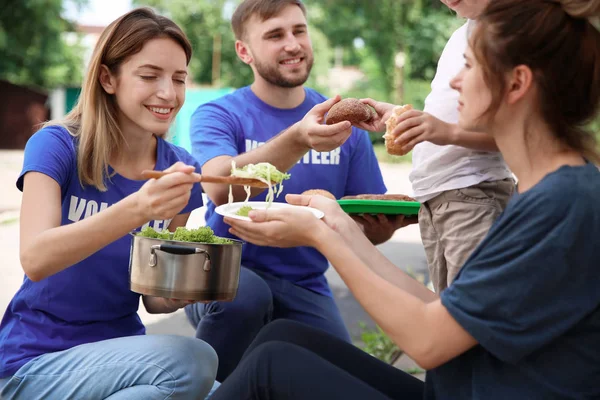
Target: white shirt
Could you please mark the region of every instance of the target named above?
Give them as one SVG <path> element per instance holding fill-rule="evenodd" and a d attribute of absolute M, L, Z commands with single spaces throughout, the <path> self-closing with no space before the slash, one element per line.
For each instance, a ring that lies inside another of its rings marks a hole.
<path fill-rule="evenodd" d="M 413 168 L 409 176 L 413 188 L 414 196 L 419 202 L 424 202 L 445 191 L 464 188 L 486 181 L 500 180 L 513 177 L 499 152 L 484 152 L 453 145 L 439 146 L 429 142 L 423 142 L 414 147 L 412 156 Z M 468 33 L 469 21 L 456 31 L 448 41 L 440 58 L 435 76 L 431 86 L 432 90 L 425 101 L 424 111 L 447 123 L 457 124 L 459 119 L 458 104 L 459 93 L 450 87 L 451 80 L 460 72 L 464 65 L 464 53 L 468 46 Z"/>

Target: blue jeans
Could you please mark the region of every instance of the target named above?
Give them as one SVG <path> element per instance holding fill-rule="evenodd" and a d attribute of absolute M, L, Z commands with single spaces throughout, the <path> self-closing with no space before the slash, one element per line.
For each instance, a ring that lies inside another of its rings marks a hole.
<path fill-rule="evenodd" d="M 209 343 L 217 352 L 219 359 L 219 366 L 216 379 L 221 383 L 235 369 L 246 350 L 263 326 L 274 320 L 282 318 L 298 321 L 323 330 L 347 342 L 351 342 L 350 336 L 345 326 L 334 299 L 300 287 L 286 280 L 242 267 L 237 297 L 231 302 L 196 303 L 185 307 L 185 311 L 190 322 L 196 329 L 196 337 Z"/>
<path fill-rule="evenodd" d="M 120 338 L 85 344 L 60 352 L 44 354 L 30 361 L 22 367 L 9 380 L 0 381 L 0 400 L 27 399 L 62 400 L 66 399 L 149 400 L 203 399 L 213 387 L 218 361 L 215 351 L 206 343 L 194 338 L 178 336 L 152 335 Z"/>

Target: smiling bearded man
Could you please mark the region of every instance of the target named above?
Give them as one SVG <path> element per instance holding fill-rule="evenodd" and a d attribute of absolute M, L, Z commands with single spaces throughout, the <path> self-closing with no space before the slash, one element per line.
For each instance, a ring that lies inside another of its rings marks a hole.
<path fill-rule="evenodd" d="M 258 52 L 252 52 L 250 45 L 247 46 L 254 55 L 254 64 L 255 74 L 259 75 L 264 80 L 272 85 L 283 88 L 295 88 L 303 85 L 308 79 L 313 66 L 314 58 L 310 46 L 307 50 L 303 50 L 289 52 L 285 52 L 277 63 L 269 63 L 268 61 L 258 60 Z M 280 71 L 279 65 L 291 66 L 290 72 L 295 73 L 294 77 L 289 77 Z"/>

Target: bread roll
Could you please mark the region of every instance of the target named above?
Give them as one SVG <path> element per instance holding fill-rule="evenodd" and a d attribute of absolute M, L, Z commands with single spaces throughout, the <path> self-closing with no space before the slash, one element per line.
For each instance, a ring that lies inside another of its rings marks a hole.
<path fill-rule="evenodd" d="M 409 196 L 401 194 L 361 194 L 353 196 L 346 196 L 341 199 L 344 200 L 351 199 L 374 200 L 378 200 L 399 201 L 416 202 L 416 200 Z"/>
<path fill-rule="evenodd" d="M 365 104 L 354 98 L 347 98 L 336 103 L 328 112 L 326 118 L 326 124 L 330 125 L 345 121 L 349 121 L 354 125 L 363 122 L 367 122 L 372 119 L 375 114 L 375 111 Z"/>
<path fill-rule="evenodd" d="M 413 109 L 412 105 L 408 104 L 407 105 L 399 106 L 394 107 L 392 114 L 389 118 L 385 123 L 386 127 L 386 133 L 382 136 L 385 140 L 385 144 L 387 152 L 392 155 L 405 155 L 407 152 L 403 150 L 400 144 L 394 143 L 395 138 L 392 134 L 398 123 L 397 118 L 405 112 Z"/>
<path fill-rule="evenodd" d="M 302 192 L 302 195 L 320 195 L 329 198 L 333 200 L 336 200 L 335 196 L 331 193 L 328 191 L 321 189 L 313 189 Z"/>

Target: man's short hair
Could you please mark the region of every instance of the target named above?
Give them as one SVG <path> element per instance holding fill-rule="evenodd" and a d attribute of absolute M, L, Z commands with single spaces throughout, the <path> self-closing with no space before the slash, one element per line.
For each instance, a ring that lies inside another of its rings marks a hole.
<path fill-rule="evenodd" d="M 242 40 L 245 33 L 245 24 L 254 14 L 263 21 L 264 21 L 276 15 L 288 5 L 295 5 L 301 8 L 304 15 L 306 15 L 306 9 L 301 0 L 244 0 L 236 9 L 232 17 L 232 26 L 236 39 Z"/>

